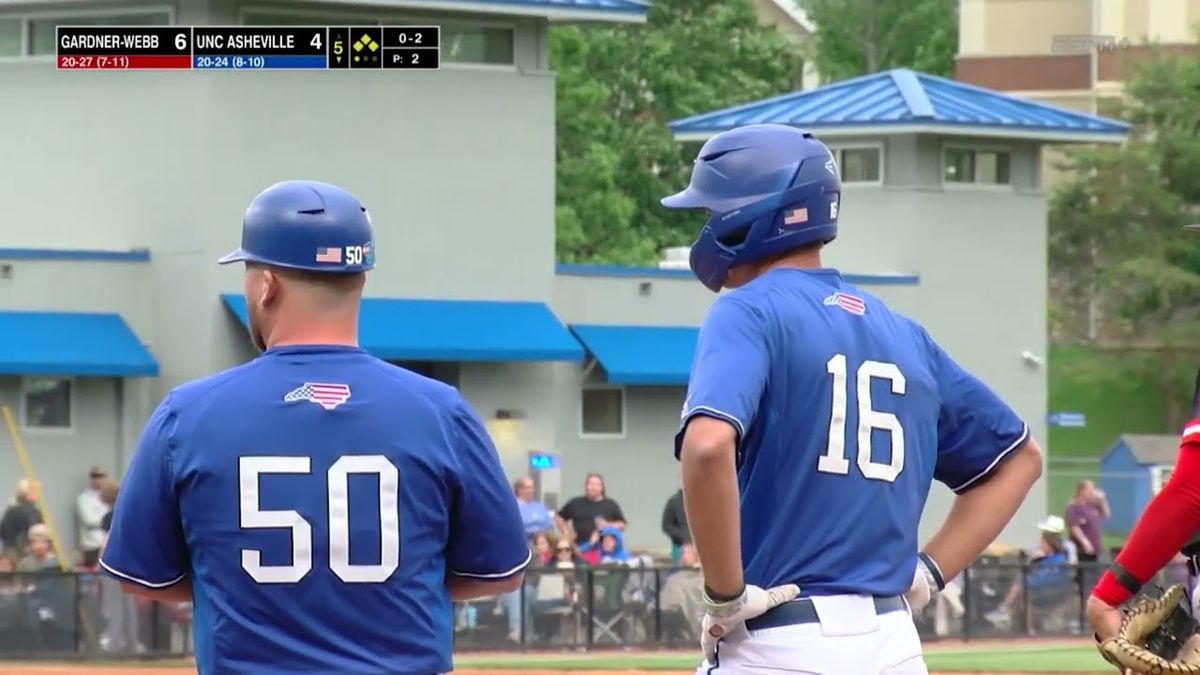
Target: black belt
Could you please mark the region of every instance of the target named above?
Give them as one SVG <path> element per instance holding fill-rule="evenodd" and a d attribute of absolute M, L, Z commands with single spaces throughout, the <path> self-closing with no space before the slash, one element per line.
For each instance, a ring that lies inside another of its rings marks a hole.
<path fill-rule="evenodd" d="M 748 620 L 745 625 L 748 630 L 754 631 L 785 626 L 820 622 L 817 611 L 811 599 L 803 598 L 778 606 L 762 615 Z M 873 598 L 876 614 L 880 615 L 898 611 L 907 611 L 907 605 L 902 596 L 889 596 L 883 597 L 877 596 Z"/>

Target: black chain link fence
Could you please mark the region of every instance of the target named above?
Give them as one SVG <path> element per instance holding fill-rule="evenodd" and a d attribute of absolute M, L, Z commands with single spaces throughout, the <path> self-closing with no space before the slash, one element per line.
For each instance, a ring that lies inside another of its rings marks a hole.
<path fill-rule="evenodd" d="M 521 589 L 513 594 L 454 606 L 455 646 L 456 651 L 637 647 L 646 648 L 695 648 L 697 641 L 703 608 L 700 570 L 663 567 L 610 566 L 530 570 Z M 99 574 L 49 572 L 0 574 L 0 659 L 57 658 L 180 658 L 191 654 L 191 613 L 189 605 L 138 600 L 123 594 L 118 583 Z M 1032 562 L 1021 557 L 982 558 L 957 578 L 915 619 L 923 640 L 964 640 L 1027 636 L 1087 635 L 1084 603 L 1106 565 L 1098 562 L 1067 565 Z M 1187 583 L 1184 567 L 1175 564 L 1155 579 L 1158 584 Z"/>

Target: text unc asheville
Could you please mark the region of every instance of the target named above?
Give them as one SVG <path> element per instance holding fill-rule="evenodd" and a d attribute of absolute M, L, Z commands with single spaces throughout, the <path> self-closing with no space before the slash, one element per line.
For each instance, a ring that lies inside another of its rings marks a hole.
<path fill-rule="evenodd" d="M 295 35 L 288 33 L 264 34 L 207 34 L 197 33 L 195 37 L 195 48 L 199 50 L 221 49 L 254 51 L 276 49 L 295 49 Z"/>

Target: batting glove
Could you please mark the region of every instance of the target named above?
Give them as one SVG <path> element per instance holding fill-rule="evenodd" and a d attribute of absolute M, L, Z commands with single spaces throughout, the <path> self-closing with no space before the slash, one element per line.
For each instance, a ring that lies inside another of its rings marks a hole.
<path fill-rule="evenodd" d="M 759 616 L 779 605 L 790 601 L 798 596 L 800 589 L 798 585 L 783 585 L 765 589 L 748 584 L 741 595 L 736 599 L 722 602 L 717 602 L 711 599 L 706 589 L 704 595 L 706 613 L 702 620 L 701 646 L 705 659 L 711 663 L 715 656 L 716 645 L 720 639 L 744 627 L 745 621 Z"/>
<path fill-rule="evenodd" d="M 929 603 L 937 592 L 944 590 L 945 584 L 942 574 L 936 563 L 927 553 L 919 553 L 912 584 L 904 596 L 910 607 L 912 614 L 917 614 Z"/>

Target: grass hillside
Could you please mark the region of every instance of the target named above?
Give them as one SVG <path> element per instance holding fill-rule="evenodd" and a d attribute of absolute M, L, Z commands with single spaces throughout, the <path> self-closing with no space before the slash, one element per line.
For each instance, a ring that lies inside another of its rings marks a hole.
<path fill-rule="evenodd" d="M 1166 418 L 1166 395 L 1161 384 L 1162 362 L 1159 355 L 1148 353 L 1103 351 L 1079 346 L 1051 347 L 1048 363 L 1048 412 L 1083 412 L 1087 418 L 1084 428 L 1049 427 L 1046 447 L 1049 458 L 1046 480 L 1049 512 L 1062 514 L 1078 480 L 1097 477 L 1099 459 L 1122 433 L 1176 433 Z M 1191 397 L 1195 369 L 1193 363 L 1177 366 L 1173 379 L 1173 395 L 1181 404 Z"/>
<path fill-rule="evenodd" d="M 1083 428 L 1050 427 L 1047 451 L 1052 459 L 1069 458 L 1099 458 L 1122 433 L 1170 433 L 1165 417 L 1165 396 L 1160 384 L 1161 360 L 1156 354 L 1101 351 L 1085 347 L 1061 346 L 1051 348 L 1048 363 L 1048 412 L 1085 412 L 1087 426 Z M 1181 402 L 1188 399 L 1195 370 L 1190 366 L 1179 369 L 1175 393 Z"/>

